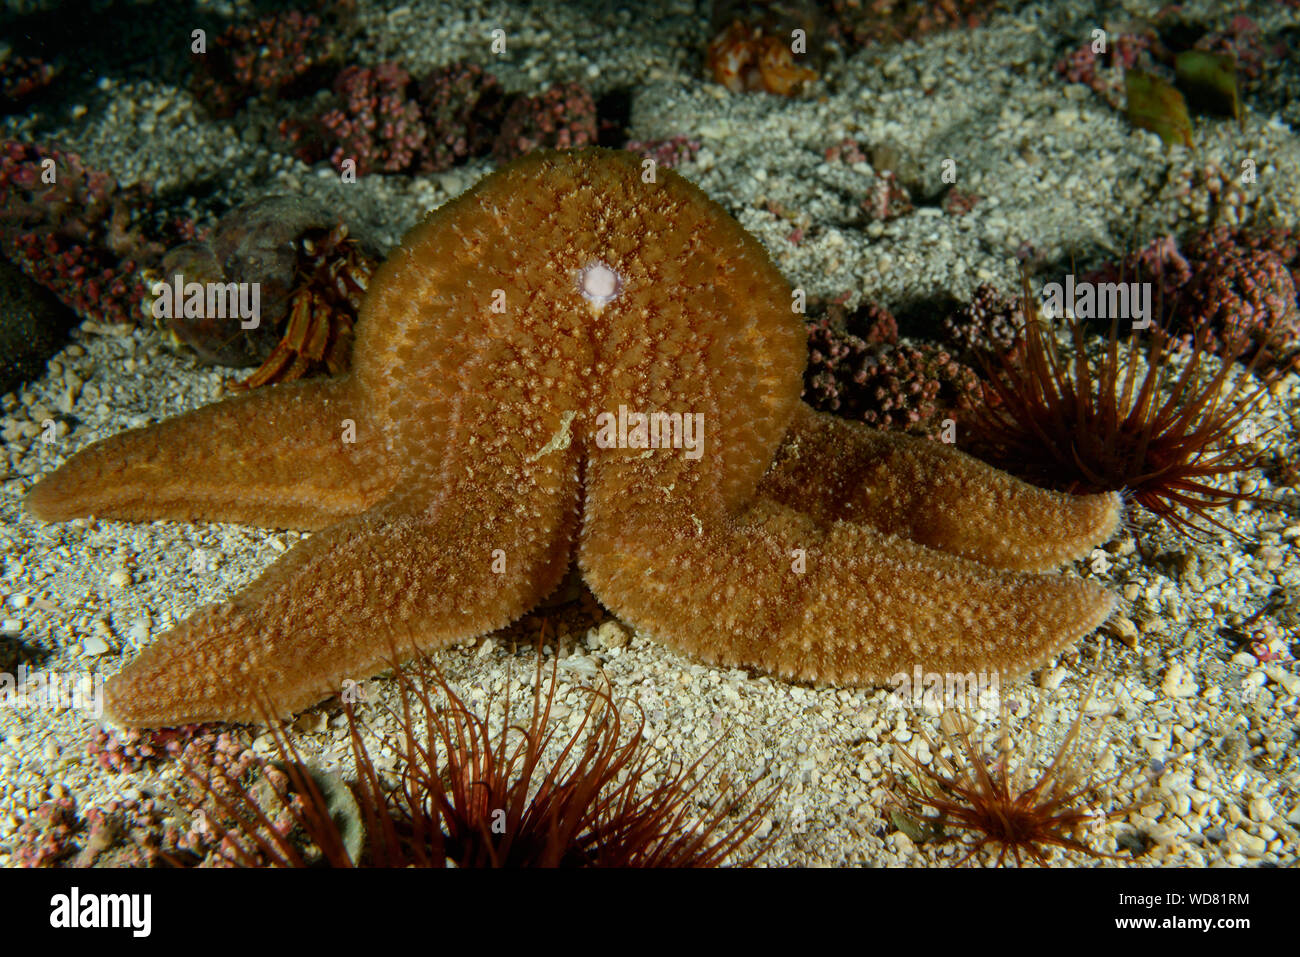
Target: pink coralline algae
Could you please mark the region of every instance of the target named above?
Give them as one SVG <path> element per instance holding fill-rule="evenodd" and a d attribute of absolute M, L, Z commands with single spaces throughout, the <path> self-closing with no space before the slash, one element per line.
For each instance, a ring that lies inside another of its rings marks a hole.
<path fill-rule="evenodd" d="M 1092 39 L 1056 63 L 1056 71 L 1068 82 L 1086 85 L 1117 109 L 1123 108 L 1125 101 L 1124 72 L 1144 62 L 1144 54 L 1151 48 L 1151 37 L 1141 34 L 1121 34 L 1110 37 L 1104 53 L 1094 53 Z"/>
<path fill-rule="evenodd" d="M 502 163 L 535 150 L 545 148 L 560 149 L 581 147 L 596 144 L 598 132 L 596 104 L 590 93 L 578 83 L 555 84 L 539 96 L 520 96 L 510 105 L 494 143 L 493 154 Z"/>
<path fill-rule="evenodd" d="M 77 155 L 50 147 L 7 141 L 0 143 L 0 251 L 82 317 L 117 323 L 136 321 L 145 292 L 139 269 L 157 260 L 164 246 L 145 235 L 142 222 L 152 211 L 152 197 L 144 187 L 120 188 L 110 175 L 88 168 Z M 185 225 L 178 223 L 171 228 L 182 231 Z"/>
<path fill-rule="evenodd" d="M 944 194 L 941 205 L 945 213 L 951 216 L 958 217 L 965 215 L 975 208 L 983 197 L 975 193 L 952 188 Z"/>
<path fill-rule="evenodd" d="M 1225 53 L 1233 56 L 1237 74 L 1249 83 L 1261 78 L 1266 64 L 1286 56 L 1286 45 L 1282 43 L 1270 43 L 1266 41 L 1257 23 L 1248 16 L 1238 15 L 1232 18 L 1224 30 L 1209 33 L 1196 42 L 1195 49 L 1216 53 Z"/>
<path fill-rule="evenodd" d="M 99 732 L 88 746 L 88 752 L 107 772 L 132 773 L 167 760 L 176 761 L 184 771 L 170 793 L 159 800 L 116 801 L 78 817 L 70 800 L 50 802 L 35 810 L 19 831 L 19 862 L 31 867 L 71 862 L 74 866 L 96 866 L 171 863 L 222 863 L 225 858 L 220 852 L 221 830 L 210 827 L 209 818 L 223 813 L 211 800 L 212 788 L 224 795 L 262 766 L 243 738 L 209 724 L 140 732 Z"/>
<path fill-rule="evenodd" d="M 133 773 L 150 764 L 168 757 L 177 757 L 195 741 L 215 740 L 215 725 L 187 725 L 176 728 L 141 731 L 131 730 L 121 732 L 98 730 L 86 745 L 87 754 L 103 768 L 121 773 Z"/>
<path fill-rule="evenodd" d="M 303 161 L 313 163 L 326 158 L 342 172 L 348 160 L 354 161 L 356 174 L 433 172 L 443 170 L 470 157 L 486 154 L 497 140 L 508 102 L 495 77 L 473 63 L 460 62 L 439 68 L 422 79 L 415 78 L 397 63 L 385 62 L 372 67 L 349 67 L 340 72 L 333 84 L 333 102 L 315 116 L 286 118 L 278 129 Z"/>
<path fill-rule="evenodd" d="M 490 151 L 506 107 L 506 98 L 495 76 L 473 63 L 458 62 L 440 68 L 418 81 L 417 97 L 427 129 L 425 157 L 421 165 L 422 171 L 442 171 L 470 157 L 482 155 Z"/>
<path fill-rule="evenodd" d="M 197 69 L 192 86 L 195 95 L 218 116 L 230 116 L 250 98 L 257 97 L 269 100 L 279 96 L 302 92 L 311 86 L 314 76 L 333 56 L 332 44 L 318 16 L 289 11 L 245 23 L 235 24 L 214 39 L 211 50 L 203 54 L 194 54 Z"/>
<path fill-rule="evenodd" d="M 885 147 L 877 150 L 870 156 L 855 139 L 847 138 L 839 143 L 825 149 L 823 156 L 828 163 L 840 163 L 848 165 L 868 164 L 873 167 L 872 178 L 866 188 L 866 194 L 860 205 L 868 221 L 883 221 L 893 219 L 911 212 L 913 208 L 909 192 L 899 181 L 895 172 L 889 168 L 876 168 L 894 165 L 898 160 L 894 150 Z"/>
<path fill-rule="evenodd" d="M 975 27 L 982 23 L 997 5 L 996 0 L 942 0 L 938 2 L 900 2 L 896 0 L 829 0 L 827 13 L 831 35 L 855 48 L 874 43 L 890 43 L 919 39 L 936 32 L 954 29 Z"/>
<path fill-rule="evenodd" d="M 846 164 L 869 163 L 869 158 L 855 139 L 848 138 L 843 140 L 838 144 L 827 148 L 824 152 L 824 157 L 827 162 L 842 162 Z"/>
<path fill-rule="evenodd" d="M 885 221 L 897 218 L 911 212 L 913 207 L 909 193 L 898 181 L 896 174 L 889 169 L 876 172 L 874 180 L 870 185 L 861 206 L 869 221 Z"/>
<path fill-rule="evenodd" d="M 973 291 L 971 300 L 958 308 L 943 321 L 942 332 L 944 341 L 953 347 L 961 361 L 977 366 L 978 356 L 999 353 L 1010 356 L 1023 346 L 1022 335 L 1024 328 L 1023 308 L 1020 299 L 1005 296 L 990 284 L 982 284 Z"/>
<path fill-rule="evenodd" d="M 1291 268 L 1278 250 L 1246 245 L 1230 230 L 1222 227 L 1196 236 L 1187 246 L 1187 256 L 1194 264 L 1192 277 L 1180 292 L 1179 305 L 1198 327 L 1209 330 L 1212 346 L 1224 351 L 1241 349 L 1244 356 L 1252 358 L 1262 349 L 1261 362 L 1274 362 L 1300 345 L 1300 308 L 1297 304 L 1297 289 Z"/>
<path fill-rule="evenodd" d="M 30 812 L 17 829 L 14 858 L 20 867 L 43 867 L 55 865 L 76 851 L 71 839 L 80 826 L 74 800 L 65 797 L 43 803 Z"/>
<path fill-rule="evenodd" d="M 418 104 L 409 96 L 410 74 L 394 63 L 384 63 L 374 67 L 348 67 L 335 80 L 334 89 L 341 102 L 339 107 L 329 110 L 320 117 L 320 123 L 334 144 L 329 157 L 336 169 L 342 170 L 347 160 L 354 160 L 358 175 L 374 172 L 396 173 L 412 169 L 423 154 L 427 133 Z"/>
<path fill-rule="evenodd" d="M 1109 264 L 1083 278 L 1093 281 L 1144 281 L 1153 283 L 1153 299 L 1160 307 L 1168 333 L 1188 345 L 1196 335 L 1204 337 L 1207 348 L 1220 354 L 1237 353 L 1244 362 L 1257 358 L 1264 367 L 1288 360 L 1300 347 L 1300 307 L 1297 302 L 1297 277 L 1300 273 L 1300 249 L 1293 234 L 1285 228 L 1255 231 L 1219 227 L 1197 233 L 1180 247 L 1171 236 L 1161 237 L 1118 263 Z"/>
<path fill-rule="evenodd" d="M 19 107 L 28 99 L 47 87 L 57 75 L 56 67 L 38 58 L 18 56 L 12 56 L 0 62 L 0 113 Z"/>
<path fill-rule="evenodd" d="M 927 343 L 897 343 L 897 326 L 890 312 L 871 303 L 851 316 L 829 315 L 807 321 L 810 361 L 805 373 L 804 400 L 816 408 L 880 428 L 903 431 L 932 438 L 942 437 L 945 418 L 963 412 L 980 392 L 979 381 L 972 370 L 958 362 L 947 349 Z"/>
<path fill-rule="evenodd" d="M 624 148 L 629 151 L 639 153 L 646 158 L 653 159 L 658 167 L 675 168 L 685 162 L 693 161 L 700 148 L 701 143 L 682 134 L 670 138 L 641 141 L 628 141 Z"/>
<path fill-rule="evenodd" d="M 1155 297 L 1171 300 L 1193 276 L 1193 266 L 1179 249 L 1173 235 L 1165 235 L 1154 240 L 1146 246 L 1125 258 L 1122 271 L 1126 279 L 1140 277 L 1142 281 L 1151 281 L 1156 284 Z M 1117 274 L 1112 280 L 1121 278 Z"/>
<path fill-rule="evenodd" d="M 162 863 L 160 851 L 179 842 L 180 833 L 165 811 L 163 802 L 150 798 L 112 800 L 102 807 L 91 807 L 81 814 L 72 798 L 65 797 L 45 802 L 30 812 L 16 830 L 13 858 L 20 867 L 127 867 L 156 866 Z"/>

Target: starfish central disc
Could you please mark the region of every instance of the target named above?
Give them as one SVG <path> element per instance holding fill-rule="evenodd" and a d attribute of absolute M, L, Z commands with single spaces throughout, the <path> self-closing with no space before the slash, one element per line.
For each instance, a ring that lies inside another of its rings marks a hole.
<path fill-rule="evenodd" d="M 600 307 L 606 305 L 618 295 L 622 287 L 622 280 L 616 272 L 602 262 L 595 262 L 585 267 L 581 272 L 579 285 L 583 296 L 594 305 Z"/>

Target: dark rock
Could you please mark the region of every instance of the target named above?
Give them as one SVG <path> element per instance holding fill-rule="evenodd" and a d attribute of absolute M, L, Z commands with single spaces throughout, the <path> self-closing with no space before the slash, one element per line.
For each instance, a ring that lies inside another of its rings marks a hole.
<path fill-rule="evenodd" d="M 55 296 L 33 281 L 20 268 L 0 258 L 0 394 L 13 391 L 41 374 L 47 361 L 65 344 L 68 331 L 75 322 L 75 315 L 63 306 Z"/>

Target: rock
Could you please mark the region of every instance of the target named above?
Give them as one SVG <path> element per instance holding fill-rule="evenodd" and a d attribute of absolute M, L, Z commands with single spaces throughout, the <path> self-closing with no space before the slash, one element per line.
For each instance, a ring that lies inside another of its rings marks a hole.
<path fill-rule="evenodd" d="M 1055 690 L 1059 688 L 1068 673 L 1065 668 L 1055 668 L 1040 675 L 1039 682 L 1040 687 L 1047 690 Z"/>
<path fill-rule="evenodd" d="M 1264 673 L 1277 684 L 1281 686 L 1288 695 L 1300 695 L 1300 675 L 1294 674 L 1275 664 L 1268 664 L 1263 669 Z"/>
<path fill-rule="evenodd" d="M 560 668 L 590 677 L 599 673 L 599 666 L 591 659 L 582 655 L 575 654 L 560 660 Z"/>
<path fill-rule="evenodd" d="M 11 392 L 41 374 L 47 362 L 65 342 L 68 330 L 77 318 L 50 293 L 32 280 L 16 266 L 0 257 L 0 394 Z"/>
<path fill-rule="evenodd" d="M 1106 624 L 1107 629 L 1116 637 L 1131 647 L 1136 643 L 1139 634 L 1137 626 L 1129 617 L 1118 615 Z"/>
<path fill-rule="evenodd" d="M 319 733 L 326 730 L 328 716 L 319 710 L 305 712 L 297 717 L 293 725 L 295 731 L 306 733 Z"/>
<path fill-rule="evenodd" d="M 611 619 L 604 622 L 595 630 L 591 637 L 594 641 L 589 640 L 589 645 L 599 648 L 612 649 L 625 647 L 628 642 L 628 633 L 619 622 Z"/>

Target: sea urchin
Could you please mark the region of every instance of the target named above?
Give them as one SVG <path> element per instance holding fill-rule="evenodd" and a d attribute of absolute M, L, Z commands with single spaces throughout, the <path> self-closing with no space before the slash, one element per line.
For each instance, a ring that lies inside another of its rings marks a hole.
<path fill-rule="evenodd" d="M 1032 721 L 1029 748 L 1012 771 L 1009 760 L 1014 746 L 1006 729 L 1008 721 L 1004 709 L 1001 724 L 1004 730 L 997 743 L 995 759 L 985 737 L 974 738 L 971 718 L 963 711 L 947 711 L 940 720 L 942 739 L 952 759 L 943 757 L 940 747 L 922 729 L 921 734 L 933 755 L 932 766 L 922 764 L 904 749 L 897 750 L 919 783 L 915 789 L 894 777 L 892 800 L 905 815 L 913 816 L 915 807 L 932 809 L 938 815 L 922 817 L 935 834 L 950 826 L 972 836 L 958 865 L 964 864 L 989 844 L 998 847 L 997 867 L 1011 854 L 1019 867 L 1024 854 L 1040 865 L 1046 865 L 1045 848 L 1055 846 L 1097 857 L 1113 856 L 1094 850 L 1083 835 L 1087 828 L 1123 817 L 1140 805 L 1139 801 L 1104 811 L 1089 798 L 1132 777 L 1137 767 L 1126 767 L 1109 779 L 1094 783 L 1089 775 L 1098 758 L 1099 725 L 1089 734 L 1081 735 L 1083 717 L 1092 693 L 1091 688 L 1081 702 L 1079 711 L 1047 767 L 1029 784 L 1027 770 L 1039 740 L 1039 719 Z"/>
<path fill-rule="evenodd" d="M 733 810 L 751 794 L 759 779 L 735 791 L 724 781 L 712 802 L 699 796 L 711 749 L 690 765 L 662 767 L 641 740 L 641 727 L 626 735 L 618 707 L 606 690 L 583 688 L 588 704 L 576 728 L 561 745 L 553 722 L 558 658 L 546 676 L 538 655 L 531 715 L 526 724 L 512 724 L 508 697 L 498 730 L 464 703 L 429 657 L 393 670 L 402 700 L 400 709 L 389 711 L 399 729 L 384 742 L 398 757 L 395 783 L 379 770 L 365 742 L 365 725 L 350 704 L 345 704 L 357 774 L 348 814 L 338 814 L 339 796 L 330 794 L 318 771 L 306 764 L 286 734 L 273 730 L 279 759 L 269 797 L 237 782 L 212 781 L 192 770 L 190 775 L 218 807 L 226 861 L 240 865 L 429 867 L 696 866 L 752 862 L 767 846 L 761 841 L 746 854 L 740 851 L 758 827 L 771 796 L 743 815 Z M 348 818 L 360 818 L 365 842 L 349 832 Z"/>
<path fill-rule="evenodd" d="M 1270 380 L 1237 373 L 1233 355 L 1223 356 L 1217 371 L 1206 372 L 1206 342 L 1198 335 L 1176 379 L 1169 383 L 1169 339 L 1158 323 L 1145 332 L 1134 329 L 1122 354 L 1117 319 L 1113 319 L 1101 362 L 1091 360 L 1083 324 L 1073 317 L 1068 320 L 1072 354 L 1062 356 L 1052 324 L 1038 315 L 1026 275 L 1022 283 L 1023 330 L 1016 349 L 1006 352 L 981 351 L 987 399 L 970 415 L 973 453 L 1034 483 L 1074 493 L 1122 491 L 1155 516 L 1186 532 L 1201 530 L 1194 518 L 1228 529 L 1207 512 L 1234 501 L 1257 499 L 1255 494 L 1218 488 L 1211 480 L 1255 467 L 1256 459 L 1235 442 L 1238 431 L 1259 408 Z"/>

